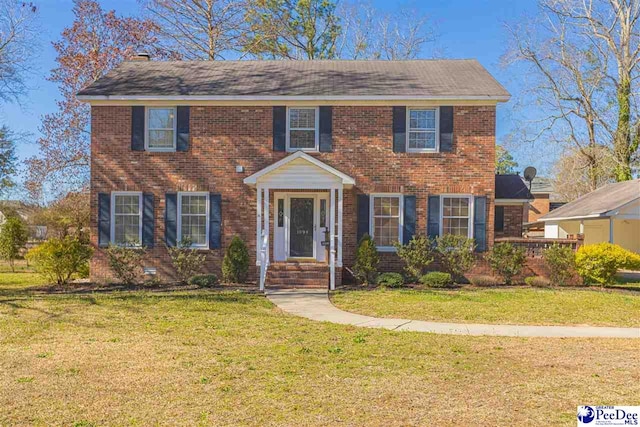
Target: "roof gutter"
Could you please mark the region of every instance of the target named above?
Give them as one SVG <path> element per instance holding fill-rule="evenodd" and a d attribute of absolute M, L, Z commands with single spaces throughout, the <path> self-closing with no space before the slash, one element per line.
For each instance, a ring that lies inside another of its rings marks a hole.
<path fill-rule="evenodd" d="M 416 96 L 412 95 L 402 96 L 393 95 L 383 96 L 291 96 L 237 95 L 222 96 L 212 95 L 169 95 L 165 96 L 157 95 L 77 95 L 77 99 L 83 101 L 379 101 L 383 100 L 394 101 L 481 101 L 507 102 L 510 98 L 510 95 L 498 95 L 448 96 Z"/>
<path fill-rule="evenodd" d="M 587 215 L 576 216 L 568 217 L 548 218 L 542 217 L 538 219 L 539 222 L 558 221 L 574 220 L 583 219 L 593 219 L 606 218 L 610 216 L 606 213 Z"/>

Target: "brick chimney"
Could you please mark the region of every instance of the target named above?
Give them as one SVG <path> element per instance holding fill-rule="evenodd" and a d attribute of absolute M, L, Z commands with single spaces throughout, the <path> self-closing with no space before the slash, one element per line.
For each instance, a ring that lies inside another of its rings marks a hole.
<path fill-rule="evenodd" d="M 130 59 L 133 61 L 148 61 L 150 60 L 150 56 L 148 53 L 144 52 L 140 52 Z"/>

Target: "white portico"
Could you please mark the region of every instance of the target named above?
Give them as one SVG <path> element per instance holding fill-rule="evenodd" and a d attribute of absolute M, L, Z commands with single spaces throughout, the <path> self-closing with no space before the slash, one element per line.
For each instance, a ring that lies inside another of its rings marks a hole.
<path fill-rule="evenodd" d="M 330 274 L 330 289 L 335 289 L 335 269 L 342 266 L 343 190 L 355 186 L 354 179 L 304 152 L 298 151 L 244 179 L 245 184 L 256 187 L 257 191 L 257 219 L 256 223 L 257 249 L 257 263 L 260 267 L 260 290 L 264 289 L 267 269 L 271 260 L 278 262 L 301 262 L 328 263 Z M 272 190 L 274 201 L 270 202 Z M 324 248 L 328 245 L 329 249 L 328 254 Z M 273 234 L 273 245 L 269 240 Z M 273 223 L 269 220 L 273 214 Z M 270 230 L 271 223 L 274 228 Z"/>

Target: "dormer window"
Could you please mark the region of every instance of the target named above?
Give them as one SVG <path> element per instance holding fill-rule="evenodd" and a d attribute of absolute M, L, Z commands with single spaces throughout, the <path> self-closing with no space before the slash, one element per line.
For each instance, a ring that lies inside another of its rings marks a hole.
<path fill-rule="evenodd" d="M 176 108 L 170 107 L 146 107 L 146 122 L 145 149 L 149 151 L 176 151 L 176 126 L 177 122 L 176 117 Z"/>
<path fill-rule="evenodd" d="M 318 111 L 318 107 L 289 107 L 287 113 L 287 151 L 318 151 L 319 141 L 319 131 L 318 126 L 319 122 Z"/>

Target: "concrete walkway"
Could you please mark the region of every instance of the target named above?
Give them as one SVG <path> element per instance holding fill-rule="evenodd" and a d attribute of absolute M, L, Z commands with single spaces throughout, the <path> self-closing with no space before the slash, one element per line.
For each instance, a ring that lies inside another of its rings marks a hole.
<path fill-rule="evenodd" d="M 267 290 L 266 294 L 268 299 L 285 312 L 313 320 L 372 328 L 380 328 L 392 330 L 424 332 L 442 334 L 523 337 L 569 337 L 640 338 L 640 328 L 632 328 L 573 326 L 538 326 L 516 325 L 466 324 L 423 321 L 404 319 L 379 318 L 351 313 L 339 309 L 331 303 L 326 291 L 314 289 L 315 290 Z"/>

